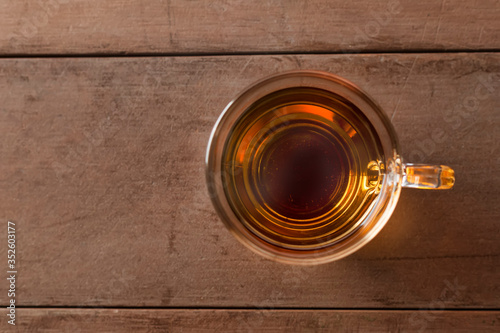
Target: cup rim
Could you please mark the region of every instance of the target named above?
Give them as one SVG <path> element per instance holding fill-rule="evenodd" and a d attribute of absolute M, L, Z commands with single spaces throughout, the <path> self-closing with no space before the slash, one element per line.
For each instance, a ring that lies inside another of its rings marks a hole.
<path fill-rule="evenodd" d="M 253 251 L 269 259 L 283 263 L 305 265 L 311 265 L 324 263 L 340 259 L 356 251 L 370 241 L 383 227 L 391 215 L 399 198 L 401 188 L 402 170 L 402 161 L 398 153 L 399 147 L 396 133 L 388 117 L 379 105 L 364 91 L 353 83 L 339 76 L 326 72 L 311 70 L 294 70 L 270 75 L 248 86 L 229 102 L 214 125 L 209 140 L 206 154 L 205 165 L 206 182 L 211 200 L 219 217 L 229 230 L 240 242 Z M 380 192 L 368 213 L 363 217 L 365 225 L 360 228 L 364 231 L 361 235 L 355 231 L 342 240 L 342 248 L 334 245 L 327 251 L 316 253 L 309 253 L 297 251 L 284 252 L 271 245 L 263 247 L 261 242 L 256 241 L 256 236 L 248 230 L 244 226 L 233 211 L 226 197 L 221 178 L 221 164 L 222 150 L 220 146 L 224 144 L 232 126 L 246 110 L 249 105 L 259 99 L 275 91 L 290 87 L 313 87 L 327 90 L 339 95 L 354 103 L 366 116 L 366 112 L 370 113 L 369 119 L 383 141 L 386 171 Z"/>

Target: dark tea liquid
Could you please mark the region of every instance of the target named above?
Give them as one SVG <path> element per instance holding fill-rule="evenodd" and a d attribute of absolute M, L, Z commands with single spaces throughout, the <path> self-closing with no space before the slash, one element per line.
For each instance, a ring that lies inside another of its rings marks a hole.
<path fill-rule="evenodd" d="M 298 250 L 312 250 L 327 247 L 346 236 L 358 227 L 361 219 L 376 199 L 379 191 L 379 172 L 383 159 L 380 141 L 373 128 L 362 112 L 349 102 L 332 93 L 318 89 L 298 87 L 278 91 L 263 98 L 249 107 L 235 124 L 224 149 L 222 174 L 225 191 L 231 207 L 242 223 L 260 240 L 285 249 Z"/>

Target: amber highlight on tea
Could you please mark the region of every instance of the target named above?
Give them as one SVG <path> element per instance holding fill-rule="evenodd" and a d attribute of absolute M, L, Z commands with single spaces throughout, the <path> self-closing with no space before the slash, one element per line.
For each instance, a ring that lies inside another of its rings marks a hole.
<path fill-rule="evenodd" d="M 369 213 L 379 193 L 384 158 L 379 138 L 370 122 L 353 104 L 333 93 L 315 88 L 296 87 L 277 91 L 253 103 L 242 115 L 234 125 L 224 147 L 222 168 L 223 184 L 231 209 L 248 230 L 261 241 L 289 250 L 317 250 L 330 246 L 343 239 L 358 228 L 365 215 Z"/>

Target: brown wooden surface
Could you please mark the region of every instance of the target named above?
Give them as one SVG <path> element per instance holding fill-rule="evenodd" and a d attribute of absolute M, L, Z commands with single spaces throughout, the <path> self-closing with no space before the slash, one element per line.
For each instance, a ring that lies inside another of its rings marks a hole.
<path fill-rule="evenodd" d="M 17 239 L 16 327 L 7 324 L 7 237 L 0 233 L 0 265 L 0 331 L 40 332 L 151 331 L 436 331 L 498 331 L 500 302 L 500 151 L 500 0 L 384 1 L 180 1 L 86 1 L 80 0 L 0 1 L 0 162 L 0 223 L 15 222 Z M 404 190 L 393 216 L 379 235 L 360 251 L 338 262 L 314 267 L 295 267 L 271 262 L 249 252 L 230 235 L 216 215 L 205 190 L 204 155 L 211 128 L 225 105 L 246 86 L 269 74 L 297 68 L 329 71 L 347 78 L 366 90 L 388 113 L 400 138 L 401 150 L 407 161 L 448 164 L 456 170 L 457 183 L 451 191 Z"/>
<path fill-rule="evenodd" d="M 307 1 L 205 1 L 163 0 L 147 1 L 52 0 L 36 1 L 0 1 L 0 54 L 79 54 L 162 53 L 293 52 L 328 52 L 386 50 L 442 50 L 447 49 L 460 50 L 497 49 L 500 44 L 500 2 L 496 0 L 471 1 L 467 0 L 432 0 L 412 1 L 408 0 L 370 1 L 319 0 Z"/>
<path fill-rule="evenodd" d="M 500 294 L 498 201 L 500 184 L 498 156 L 499 124 L 500 55 L 494 54 L 399 54 L 383 55 L 252 56 L 156 58 L 10 59 L 0 60 L 0 88 L 3 92 L 0 130 L 2 134 L 0 211 L 3 219 L 17 222 L 19 261 L 19 302 L 26 306 L 249 306 L 351 308 L 360 307 L 401 308 L 427 306 L 440 298 L 450 282 L 459 284 L 459 295 L 445 294 L 445 308 L 497 308 Z M 446 137 L 423 161 L 448 164 L 456 169 L 457 185 L 452 191 L 422 191 L 405 189 L 393 217 L 380 235 L 359 252 L 339 262 L 315 267 L 293 267 L 264 260 L 245 249 L 229 234 L 215 214 L 207 194 L 204 179 L 204 153 L 211 128 L 226 103 L 246 85 L 270 73 L 299 67 L 327 70 L 354 81 L 376 98 L 390 115 L 401 140 L 403 155 L 421 156 L 414 151 L 440 128 Z M 478 91 L 481 98 L 477 111 L 468 112 L 461 102 Z M 7 284 L 0 284 L 0 301 L 5 305 Z M 490 80 L 492 94 L 480 84 Z M 0 256 L 5 256 L 6 246 L 2 246 Z"/>
<path fill-rule="evenodd" d="M 484 333 L 491 332 L 498 332 L 500 328 L 500 311 L 471 311 L 466 313 L 445 311 L 343 311 L 321 310 L 179 310 L 102 309 L 20 309 L 19 313 L 20 323 L 18 331 L 47 333 L 58 332 L 114 332 L 118 331 L 151 332 L 155 331 L 170 332 L 205 332 L 209 331 L 224 332 L 359 332 L 469 332 L 476 330 Z M 0 327 L 8 329 L 3 320 Z"/>

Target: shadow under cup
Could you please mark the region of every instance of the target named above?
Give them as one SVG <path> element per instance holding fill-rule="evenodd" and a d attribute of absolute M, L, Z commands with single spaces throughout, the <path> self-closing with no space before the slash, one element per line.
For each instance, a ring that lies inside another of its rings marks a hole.
<path fill-rule="evenodd" d="M 257 83 L 247 89 L 227 106 L 215 125 L 209 143 L 206 160 L 207 183 L 212 201 L 223 222 L 240 241 L 255 252 L 277 261 L 296 264 L 317 264 L 339 259 L 357 250 L 377 234 L 389 218 L 399 197 L 404 174 L 395 133 L 389 120 L 376 103 L 352 83 L 331 74 L 312 71 L 295 71 L 273 76 Z"/>

